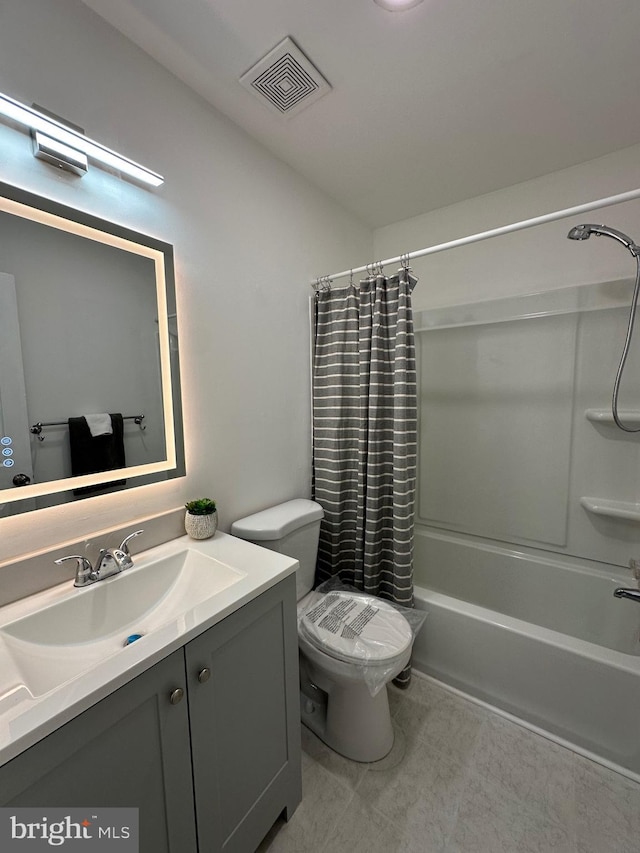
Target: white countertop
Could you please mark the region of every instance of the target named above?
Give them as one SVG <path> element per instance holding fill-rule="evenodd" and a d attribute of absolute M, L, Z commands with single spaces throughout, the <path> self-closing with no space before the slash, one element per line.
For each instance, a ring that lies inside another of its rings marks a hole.
<path fill-rule="evenodd" d="M 34 696 L 16 674 L 16 666 L 9 649 L 0 636 L 0 765 L 5 763 L 188 642 L 296 570 L 299 565 L 296 560 L 219 532 L 212 539 L 196 541 L 185 536 L 135 555 L 133 572 L 162 557 L 178 553 L 187 547 L 223 563 L 243 575 L 237 582 L 181 613 L 132 644 L 110 653 L 89 669 L 42 695 Z M 87 593 L 88 589 L 77 589 L 69 581 L 50 589 L 0 608 L 0 628 L 50 605 Z M 118 583 L 119 575 L 93 585 Z"/>

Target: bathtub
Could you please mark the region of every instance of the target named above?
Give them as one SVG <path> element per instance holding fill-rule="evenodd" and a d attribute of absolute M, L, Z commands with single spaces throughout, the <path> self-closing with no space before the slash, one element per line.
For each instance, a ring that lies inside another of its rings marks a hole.
<path fill-rule="evenodd" d="M 563 742 L 640 782 L 640 604 L 612 597 L 616 586 L 633 586 L 629 572 L 605 570 L 568 557 L 525 549 L 514 550 L 485 541 L 417 528 L 415 542 L 415 606 L 428 614 L 414 645 L 413 668 L 515 716 Z"/>

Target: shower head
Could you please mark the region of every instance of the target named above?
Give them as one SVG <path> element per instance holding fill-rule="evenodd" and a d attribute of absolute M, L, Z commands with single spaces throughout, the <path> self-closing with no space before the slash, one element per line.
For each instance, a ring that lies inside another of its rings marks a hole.
<path fill-rule="evenodd" d="M 588 239 L 591 235 L 592 231 L 590 230 L 591 226 L 583 224 L 574 227 L 569 231 L 568 235 L 568 239 L 577 240 L 584 240 Z"/>
<path fill-rule="evenodd" d="M 622 243 L 631 253 L 636 258 L 640 257 L 640 246 L 636 245 L 627 235 L 613 228 L 607 226 L 595 224 L 583 224 L 573 227 L 568 234 L 568 239 L 577 240 L 587 240 L 593 233 L 597 236 L 608 236 Z"/>

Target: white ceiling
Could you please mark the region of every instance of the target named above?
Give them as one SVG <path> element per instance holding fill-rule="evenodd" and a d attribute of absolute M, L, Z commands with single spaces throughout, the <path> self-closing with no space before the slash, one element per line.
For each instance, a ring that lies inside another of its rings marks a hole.
<path fill-rule="evenodd" d="M 389 13 L 370 0 L 83 0 L 87 4 L 265 146 L 374 228 L 560 169 L 640 142 L 640 2 L 633 0 L 429 0 L 404 13 Z M 333 90 L 291 119 L 276 116 L 238 83 L 240 75 L 289 34 L 329 81 Z"/>

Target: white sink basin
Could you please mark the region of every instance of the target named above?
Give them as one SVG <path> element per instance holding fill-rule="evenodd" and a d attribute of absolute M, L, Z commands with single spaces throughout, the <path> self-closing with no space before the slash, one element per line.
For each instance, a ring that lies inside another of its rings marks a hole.
<path fill-rule="evenodd" d="M 0 766 L 188 643 L 297 570 L 299 564 L 294 559 L 218 531 L 209 540 L 195 541 L 183 535 L 135 555 L 133 569 L 78 590 L 70 580 L 0 607 Z M 141 638 L 125 646 L 128 636 L 140 633 Z M 60 556 L 57 548 L 50 557 Z"/>
<path fill-rule="evenodd" d="M 22 682 L 33 697 L 41 696 L 89 669 L 108 657 L 118 653 L 128 654 L 127 638 L 134 634 L 143 635 L 136 643 L 144 643 L 144 638 L 245 578 L 246 574 L 186 545 L 182 550 L 145 563 L 83 589 L 70 589 L 68 596 L 0 627 L 0 638 L 14 665 Z"/>

